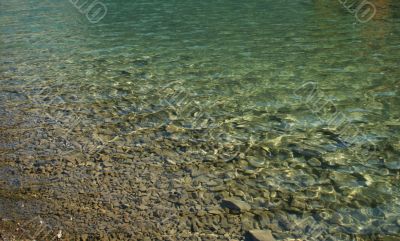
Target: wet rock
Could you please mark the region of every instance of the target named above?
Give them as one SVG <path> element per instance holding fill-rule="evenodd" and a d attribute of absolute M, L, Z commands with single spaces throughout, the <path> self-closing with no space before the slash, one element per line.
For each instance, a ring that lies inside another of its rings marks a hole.
<path fill-rule="evenodd" d="M 283 228 L 284 229 L 288 230 L 292 230 L 294 225 L 293 224 L 288 218 L 286 213 L 284 212 L 278 211 L 275 216 L 275 218 L 278 222 L 279 226 Z"/>
<path fill-rule="evenodd" d="M 307 162 L 310 166 L 314 167 L 318 167 L 321 166 L 321 162 L 316 158 L 312 158 L 307 161 Z"/>
<path fill-rule="evenodd" d="M 384 236 L 379 237 L 379 239 L 377 240 L 382 241 L 398 241 L 399 239 L 398 237 L 386 235 Z"/>
<path fill-rule="evenodd" d="M 208 186 L 213 187 L 220 185 L 220 182 L 216 180 L 209 180 L 207 183 Z"/>
<path fill-rule="evenodd" d="M 252 157 L 254 156 L 250 156 L 246 158 L 248 159 L 247 160 L 250 166 L 257 168 L 263 167 L 265 165 L 265 161 L 260 158 Z"/>
<path fill-rule="evenodd" d="M 143 67 L 149 64 L 149 60 L 145 59 L 137 59 L 132 62 L 134 66 L 139 67 Z"/>
<path fill-rule="evenodd" d="M 353 175 L 347 173 L 343 173 L 335 171 L 335 172 L 330 173 L 329 177 L 337 188 L 342 189 L 352 187 L 352 188 L 361 186 L 363 183 L 363 182 Z"/>
<path fill-rule="evenodd" d="M 269 230 L 262 230 L 254 229 L 256 230 L 252 230 L 248 231 L 250 237 L 252 241 L 275 241 L 275 239 L 272 235 L 271 231 Z"/>
<path fill-rule="evenodd" d="M 233 212 L 236 213 L 244 212 L 249 211 L 251 210 L 251 206 L 247 203 L 236 198 L 227 198 L 222 201 L 221 205 L 223 208 L 227 208 Z"/>
<path fill-rule="evenodd" d="M 108 161 L 104 161 L 103 164 L 103 166 L 107 168 L 108 167 L 112 167 L 113 166 L 112 162 Z"/>
<path fill-rule="evenodd" d="M 394 234 L 399 232 L 399 229 L 397 225 L 391 224 L 385 224 L 381 226 L 382 230 L 384 230 L 385 233 L 389 233 Z"/>
<path fill-rule="evenodd" d="M 210 187 L 209 190 L 213 191 L 214 192 L 220 192 L 226 190 L 226 188 L 225 187 L 221 185 L 221 186 Z"/>
<path fill-rule="evenodd" d="M 323 163 L 326 165 L 333 166 L 340 166 L 347 165 L 349 160 L 348 159 L 343 153 L 339 153 L 333 152 L 335 153 L 329 153 L 324 155 Z"/>
<path fill-rule="evenodd" d="M 140 73 L 136 73 L 135 76 L 135 77 L 143 80 L 148 79 L 152 76 L 151 74 L 143 72 L 138 72 Z"/>
<path fill-rule="evenodd" d="M 132 74 L 130 72 L 124 70 L 120 71 L 121 76 L 122 75 L 129 76 Z"/>
<path fill-rule="evenodd" d="M 248 230 L 257 229 L 259 228 L 258 223 L 256 219 L 256 217 L 257 215 L 251 212 L 247 212 L 240 215 L 242 227 L 243 230 Z"/>
<path fill-rule="evenodd" d="M 81 237 L 81 239 L 79 240 L 86 241 L 88 240 L 88 235 L 87 234 L 82 234 Z"/>
<path fill-rule="evenodd" d="M 216 208 L 212 208 L 214 209 L 210 209 L 209 208 L 208 213 L 216 215 L 221 215 L 222 214 L 221 210 L 220 210 Z M 398 221 L 400 222 L 400 218 Z"/>
<path fill-rule="evenodd" d="M 266 213 L 260 212 L 255 216 L 255 218 L 258 222 L 259 226 L 261 229 L 266 228 L 270 225 L 271 221 Z"/>
<path fill-rule="evenodd" d="M 393 170 L 400 170 L 400 160 L 398 161 L 393 161 L 385 163 L 385 165 L 388 169 Z"/>
<path fill-rule="evenodd" d="M 191 221 L 191 231 L 194 232 L 198 232 L 199 230 L 199 223 L 197 219 L 195 218 L 194 217 Z"/>
<path fill-rule="evenodd" d="M 296 198 L 292 198 L 290 202 L 290 206 L 293 208 L 301 210 L 305 210 L 307 206 L 306 207 L 306 203 L 305 200 L 298 199 Z"/>
<path fill-rule="evenodd" d="M 306 148 L 300 146 L 295 144 L 294 144 L 289 145 L 289 146 L 294 155 L 298 157 L 298 156 L 302 156 L 306 158 L 306 159 L 311 158 L 316 158 L 321 157 L 321 153 L 319 151 Z"/>
<path fill-rule="evenodd" d="M 180 132 L 184 131 L 184 129 L 180 127 L 173 125 L 169 124 L 171 125 L 167 125 L 165 128 L 167 132 L 172 133 Z"/>
<path fill-rule="evenodd" d="M 140 205 L 136 207 L 138 208 L 137 209 L 141 210 L 139 211 L 144 211 L 148 209 L 148 207 L 144 205 Z"/>

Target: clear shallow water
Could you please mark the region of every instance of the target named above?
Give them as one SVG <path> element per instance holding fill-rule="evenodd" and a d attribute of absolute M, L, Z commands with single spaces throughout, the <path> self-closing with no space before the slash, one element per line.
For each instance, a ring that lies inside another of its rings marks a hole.
<path fill-rule="evenodd" d="M 244 3 L 237 1 L 131 1 L 104 1 L 108 9 L 106 17 L 100 23 L 92 24 L 67 1 L 0 1 L 1 77 L 1 112 L 3 179 L 12 189 L 15 176 L 7 168 L 18 170 L 27 178 L 34 174 L 26 166 L 39 160 L 65 158 L 75 153 L 85 153 L 84 161 L 99 155 L 112 155 L 120 149 L 134 153 L 136 147 L 145 147 L 142 151 L 152 153 L 153 162 L 177 166 L 176 175 L 188 175 L 192 185 L 198 176 L 187 170 L 196 165 L 203 167 L 203 187 L 210 191 L 216 200 L 230 196 L 238 197 L 265 213 L 240 214 L 241 222 L 252 227 L 271 229 L 277 238 L 306 238 L 344 240 L 399 234 L 399 196 L 400 142 L 399 81 L 400 35 L 399 4 L 393 1 L 376 1 L 377 16 L 367 24 L 361 24 L 336 1 L 252 1 Z M 314 82 L 321 101 L 305 102 L 308 91 L 296 92 L 306 82 Z M 45 198 L 73 193 L 75 189 L 66 187 L 44 188 Z M 334 112 L 343 114 L 341 125 L 327 124 Z M 261 222 L 258 216 L 268 215 L 270 223 Z M 51 179 L 52 175 L 44 173 L 33 177 Z M 347 132 L 353 138 L 351 144 L 345 144 Z M 327 100 L 332 101 L 329 107 L 319 109 Z M 72 171 L 72 176 L 84 175 L 79 171 Z M 45 211 L 40 214 L 54 218 Z M 21 163 L 13 167 L 14 160 Z"/>

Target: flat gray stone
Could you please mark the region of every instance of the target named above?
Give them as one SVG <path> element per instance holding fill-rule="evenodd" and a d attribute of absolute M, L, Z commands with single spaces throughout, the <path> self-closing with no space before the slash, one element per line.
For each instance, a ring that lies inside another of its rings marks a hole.
<path fill-rule="evenodd" d="M 254 229 L 249 231 L 250 236 L 253 241 L 275 241 L 275 239 L 272 235 L 271 231 L 269 230 L 262 230 Z"/>
<path fill-rule="evenodd" d="M 236 198 L 227 198 L 222 201 L 222 207 L 227 208 L 234 212 L 244 212 L 249 211 L 251 210 L 251 206 L 247 203 Z"/>

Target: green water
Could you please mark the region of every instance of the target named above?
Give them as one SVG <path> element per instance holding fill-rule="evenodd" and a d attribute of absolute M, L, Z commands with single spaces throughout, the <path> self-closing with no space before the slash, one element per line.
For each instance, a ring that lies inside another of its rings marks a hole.
<path fill-rule="evenodd" d="M 76 150 L 75 142 L 84 143 L 79 152 L 96 153 L 107 148 L 109 154 L 121 146 L 129 147 L 150 144 L 161 138 L 174 140 L 179 146 L 158 144 L 163 151 L 175 153 L 172 158 L 156 157 L 163 161 L 184 165 L 196 158 L 213 155 L 216 164 L 209 169 L 210 177 L 225 181 L 223 186 L 244 191 L 242 199 L 255 200 L 264 189 L 273 194 L 268 201 L 259 205 L 273 213 L 284 212 L 291 225 L 282 225 L 274 233 L 279 239 L 292 238 L 346 240 L 377 235 L 397 235 L 400 231 L 400 107 L 400 25 L 399 4 L 395 1 L 376 1 L 377 11 L 375 18 L 363 25 L 337 1 L 312 0 L 286 1 L 244 1 L 143 1 L 104 0 L 108 13 L 99 23 L 93 24 L 68 1 L 0 0 L 0 128 L 1 178 L 9 184 L 8 163 L 32 155 L 34 159 L 69 155 Z M 292 198 L 307 204 L 307 209 L 300 211 L 286 205 Z M 310 216 L 319 226 L 313 234 L 304 223 Z M 223 172 L 239 175 L 241 180 L 224 177 Z M 314 92 L 301 87 L 306 83 L 313 83 Z M 335 113 L 342 116 L 338 122 L 329 122 Z M 45 141 L 52 138 L 58 140 L 52 145 Z M 0 215 L 8 216 L 3 205 Z M 11 204 L 7 210 L 18 209 Z M 186 157 L 180 151 L 184 145 Z M 142 129 L 147 135 L 137 134 Z"/>

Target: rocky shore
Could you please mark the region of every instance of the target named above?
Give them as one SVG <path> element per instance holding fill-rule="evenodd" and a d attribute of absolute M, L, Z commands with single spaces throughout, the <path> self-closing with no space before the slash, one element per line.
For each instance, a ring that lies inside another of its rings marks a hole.
<path fill-rule="evenodd" d="M 397 240 L 400 227 L 396 192 L 400 167 L 395 157 L 400 154 L 400 140 L 395 138 L 389 143 L 385 142 L 374 151 L 371 161 L 358 160 L 355 155 L 360 151 L 342 144 L 333 129 L 287 129 L 298 120 L 284 111 L 274 113 L 262 108 L 253 108 L 242 114 L 233 115 L 238 104 L 226 96 L 214 101 L 197 94 L 185 93 L 180 82 L 158 86 L 149 84 L 146 75 L 135 76 L 136 89 L 125 79 L 133 75 L 128 71 L 106 72 L 121 81 L 108 86 L 108 82 L 100 84 L 67 82 L 61 83 L 28 82 L 21 86 L 13 80 L 14 68 L 3 83 L 0 106 L 0 237 L 4 240 L 260 240 L 387 240 Z M 146 66 L 150 60 L 144 59 L 133 62 L 139 67 Z M 387 128 L 397 128 L 397 122 L 389 122 Z M 376 148 L 365 144 L 361 150 Z"/>
<path fill-rule="evenodd" d="M 308 187 L 297 192 L 274 185 L 274 179 L 269 171 L 278 170 L 287 165 L 306 170 L 320 167 L 325 160 L 312 153 L 296 147 L 297 158 L 305 158 L 304 162 L 276 160 L 272 159 L 267 147 L 251 143 L 233 149 L 232 142 L 181 138 L 183 133 L 192 132 L 173 125 L 162 125 L 157 128 L 138 128 L 123 135 L 117 135 L 105 127 L 108 123 L 107 118 L 103 116 L 101 123 L 88 125 L 90 119 L 84 119 L 71 129 L 68 122 L 50 125 L 30 112 L 19 113 L 20 120 L 13 114 L 5 112 L 1 121 L 4 139 L 0 169 L 0 215 L 0 237 L 4 240 L 198 240 L 257 240 L 261 241 L 284 240 L 350 240 L 356 237 L 360 240 L 397 240 L 393 235 L 355 235 L 351 225 L 352 221 L 331 210 L 341 208 L 340 197 L 335 188 L 329 186 L 332 182 L 345 187 L 351 181 L 330 175 L 324 179 L 298 173 L 290 178 L 303 178 L 297 185 L 318 185 L 318 189 Z M 350 205 L 369 201 L 364 197 L 354 196 Z M 393 226 L 380 227 L 397 230 L 400 220 L 393 215 Z M 274 152 L 275 156 L 292 154 Z M 332 197 L 336 202 L 322 202 Z M 376 198 L 370 202 L 380 202 Z"/>

